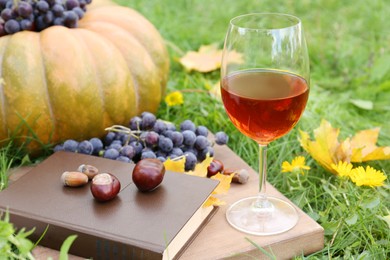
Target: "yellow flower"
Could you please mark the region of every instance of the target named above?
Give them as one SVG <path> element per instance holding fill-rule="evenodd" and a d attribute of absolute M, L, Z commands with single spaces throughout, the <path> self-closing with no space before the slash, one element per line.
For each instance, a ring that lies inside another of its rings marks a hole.
<path fill-rule="evenodd" d="M 343 177 L 349 177 L 351 174 L 353 166 L 351 163 L 339 161 L 337 165 L 335 164 L 331 164 L 332 169 L 333 169 L 337 172 L 338 176 Z"/>
<path fill-rule="evenodd" d="M 176 91 L 172 92 L 165 97 L 165 101 L 168 106 L 174 106 L 183 104 L 184 102 L 182 93 L 179 91 Z"/>
<path fill-rule="evenodd" d="M 289 162 L 285 161 L 282 163 L 282 172 L 291 172 L 300 171 L 302 175 L 303 174 L 304 174 L 303 170 L 309 170 L 310 168 L 309 166 L 305 165 L 305 158 L 302 156 L 298 156 L 292 160 L 291 165 Z"/>
<path fill-rule="evenodd" d="M 369 166 L 367 166 L 365 170 L 364 167 L 360 166 L 356 168 L 354 168 L 351 172 L 350 177 L 353 182 L 358 186 L 367 186 L 374 187 L 383 186 L 385 181 L 387 177 L 382 171 L 379 171 Z"/>

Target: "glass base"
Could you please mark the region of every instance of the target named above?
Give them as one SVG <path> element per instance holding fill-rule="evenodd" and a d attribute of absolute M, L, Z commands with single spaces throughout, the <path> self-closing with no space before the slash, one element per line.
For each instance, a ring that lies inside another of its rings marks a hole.
<path fill-rule="evenodd" d="M 254 205 L 259 205 L 259 198 L 256 196 L 242 199 L 234 203 L 227 209 L 226 216 L 228 222 L 235 228 L 241 231 L 249 234 L 262 236 L 279 234 L 287 231 L 294 227 L 297 223 L 299 218 L 296 209 L 289 203 L 283 200 L 273 197 L 267 197 L 268 202 L 272 205 L 264 210 Z"/>

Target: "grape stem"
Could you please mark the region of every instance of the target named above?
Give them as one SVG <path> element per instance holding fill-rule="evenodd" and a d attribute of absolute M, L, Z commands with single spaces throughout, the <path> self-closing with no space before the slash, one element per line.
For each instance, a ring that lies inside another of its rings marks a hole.
<path fill-rule="evenodd" d="M 113 132 L 122 133 L 129 135 L 125 143 L 125 145 L 128 145 L 131 136 L 137 139 L 138 140 L 140 140 L 139 134 L 140 134 L 143 132 L 139 130 L 131 130 L 130 128 L 120 125 L 113 125 L 113 126 L 106 128 L 105 127 L 105 131 Z"/>

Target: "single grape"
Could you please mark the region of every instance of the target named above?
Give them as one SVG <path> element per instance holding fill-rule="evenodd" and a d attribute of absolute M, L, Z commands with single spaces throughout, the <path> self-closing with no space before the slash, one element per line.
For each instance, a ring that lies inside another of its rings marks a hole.
<path fill-rule="evenodd" d="M 49 9 L 50 8 L 49 3 L 45 2 L 47 1 L 41 0 L 36 3 L 36 8 L 39 12 L 44 13 L 46 13 Z"/>
<path fill-rule="evenodd" d="M 27 19 L 24 19 L 20 21 L 20 26 L 21 30 L 26 30 L 30 31 L 33 30 L 33 22 L 31 22 L 31 21 Z"/>
<path fill-rule="evenodd" d="M 116 134 L 113 132 L 108 132 L 104 138 L 104 144 L 107 146 L 111 144 L 114 139 Z"/>
<path fill-rule="evenodd" d="M 53 149 L 54 152 L 63 151 L 64 151 L 64 147 L 63 144 L 60 144 L 56 145 Z"/>
<path fill-rule="evenodd" d="M 115 141 L 109 145 L 108 148 L 109 149 L 115 149 L 119 151 L 122 149 L 122 144 L 120 143 L 116 143 Z"/>
<path fill-rule="evenodd" d="M 65 5 L 65 6 L 67 10 L 71 10 L 75 8 L 75 7 L 79 7 L 79 2 L 76 0 L 66 0 Z"/>
<path fill-rule="evenodd" d="M 168 122 L 170 123 L 167 123 L 167 130 L 176 131 L 176 126 L 172 123 Z"/>
<path fill-rule="evenodd" d="M 162 157 L 166 158 L 168 156 L 167 153 L 164 152 L 160 150 L 157 150 L 155 153 L 157 157 Z"/>
<path fill-rule="evenodd" d="M 83 141 L 78 144 L 78 149 L 77 147 L 78 152 L 84 154 L 88 154 L 88 155 L 92 154 L 93 150 L 93 146 L 89 141 L 85 140 Z"/>
<path fill-rule="evenodd" d="M 44 19 L 43 21 L 43 16 L 39 16 L 39 18 L 38 16 L 35 22 L 35 27 L 37 31 L 41 31 L 49 27 L 49 25 L 45 23 Z"/>
<path fill-rule="evenodd" d="M 206 147 L 210 145 L 209 141 L 208 140 L 205 136 L 200 135 L 196 137 L 196 140 L 194 146 L 197 150 L 202 150 L 206 148 Z"/>
<path fill-rule="evenodd" d="M 172 137 L 172 135 L 173 131 L 171 130 L 167 130 L 162 133 L 163 136 L 171 139 Z"/>
<path fill-rule="evenodd" d="M 23 18 L 27 18 L 33 13 L 33 9 L 29 2 L 21 2 L 23 1 L 19 2 L 17 10 L 19 15 Z"/>
<path fill-rule="evenodd" d="M 153 114 L 149 112 L 143 112 L 141 115 L 142 120 L 141 123 L 141 129 L 146 130 L 153 128 L 153 127 L 156 122 L 156 116 Z"/>
<path fill-rule="evenodd" d="M 111 159 L 115 160 L 115 159 L 119 157 L 119 151 L 115 149 L 111 148 L 106 150 L 105 149 L 103 156 L 104 158 Z"/>
<path fill-rule="evenodd" d="M 190 120 L 186 119 L 188 120 L 183 121 L 180 125 L 180 129 L 182 132 L 186 130 L 191 130 L 189 131 L 195 132 L 196 128 L 195 124 Z"/>
<path fill-rule="evenodd" d="M 13 18 L 12 9 L 7 8 L 1 11 L 1 15 L 0 15 L 2 19 L 6 22 L 11 19 Z"/>
<path fill-rule="evenodd" d="M 69 28 L 76 28 L 79 20 L 78 15 L 73 11 L 68 11 L 64 12 L 64 25 Z"/>
<path fill-rule="evenodd" d="M 115 159 L 118 161 L 122 161 L 123 162 L 130 163 L 131 161 L 128 157 L 124 156 L 120 156 Z"/>
<path fill-rule="evenodd" d="M 84 12 L 82 8 L 80 7 L 76 7 L 72 9 L 78 16 L 79 18 L 79 20 L 83 18 L 84 16 Z"/>
<path fill-rule="evenodd" d="M 183 143 L 184 138 L 182 133 L 177 131 L 173 131 L 170 137 L 170 138 L 172 141 L 174 146 L 177 147 L 181 146 Z"/>
<path fill-rule="evenodd" d="M 173 144 L 172 140 L 166 137 L 160 136 L 158 144 L 158 148 L 162 151 L 168 153 L 173 149 Z"/>
<path fill-rule="evenodd" d="M 202 162 L 205 158 L 206 160 L 207 154 L 209 157 L 213 157 L 214 155 L 214 151 L 213 147 L 209 146 L 207 147 L 201 151 L 198 152 L 197 157 L 199 162 Z"/>
<path fill-rule="evenodd" d="M 56 17 L 62 17 L 65 10 L 63 6 L 60 4 L 54 4 L 52 8 L 51 9 L 53 13 Z"/>
<path fill-rule="evenodd" d="M 149 150 L 142 152 L 141 157 L 141 159 L 149 158 L 153 158 L 153 159 L 157 158 L 155 153 L 153 151 Z"/>
<path fill-rule="evenodd" d="M 54 17 L 55 18 L 53 13 L 52 11 L 48 11 L 44 16 L 43 14 L 43 20 L 46 24 L 50 24 L 54 21 Z"/>
<path fill-rule="evenodd" d="M 141 142 L 135 141 L 134 141 L 129 144 L 129 145 L 133 146 L 135 151 L 135 156 L 133 157 L 136 161 L 137 160 L 139 156 L 140 158 L 143 148 L 144 148 Z"/>
<path fill-rule="evenodd" d="M 195 170 L 194 169 L 196 165 L 197 161 L 197 160 L 196 156 L 192 153 L 190 152 L 186 152 L 185 154 L 186 158 L 185 163 L 185 171 Z"/>
<path fill-rule="evenodd" d="M 198 150 L 191 146 L 190 147 L 186 146 L 182 147 L 183 152 L 185 153 L 189 152 L 195 155 L 196 156 L 198 156 L 198 152 L 199 154 Z"/>
<path fill-rule="evenodd" d="M 175 147 L 174 147 L 171 152 L 170 155 L 171 159 L 173 154 L 175 156 L 177 157 L 182 156 L 184 153 L 181 148 Z"/>
<path fill-rule="evenodd" d="M 142 119 L 140 117 L 136 116 L 132 118 L 131 119 L 129 123 L 129 128 L 132 130 L 139 130 L 141 129 L 141 125 Z"/>
<path fill-rule="evenodd" d="M 99 152 L 99 151 L 103 149 L 103 141 L 102 143 L 101 139 L 94 137 L 89 140 L 93 147 L 93 154 L 97 155 Z"/>
<path fill-rule="evenodd" d="M 207 127 L 203 126 L 198 126 L 195 131 L 196 135 L 198 135 L 199 137 L 199 135 L 207 137 L 208 135 L 208 131 Z"/>
<path fill-rule="evenodd" d="M 77 151 L 78 143 L 77 141 L 70 139 L 68 140 L 66 140 L 63 145 L 65 151 L 75 152 Z"/>
<path fill-rule="evenodd" d="M 135 148 L 133 146 L 129 145 L 125 145 L 125 147 L 124 145 L 120 151 L 120 155 L 128 157 L 130 159 L 134 158 L 134 157 L 136 153 Z"/>
<path fill-rule="evenodd" d="M 53 22 L 53 25 L 60 25 L 60 26 L 64 25 L 64 19 L 61 17 L 56 17 Z"/>
<path fill-rule="evenodd" d="M 159 134 L 153 131 L 148 131 L 150 132 L 146 132 L 145 139 L 144 138 L 147 147 L 154 147 L 158 145 L 159 141 Z"/>
<path fill-rule="evenodd" d="M 183 144 L 187 146 L 193 146 L 196 140 L 196 136 L 194 132 L 190 130 L 185 130 L 182 132 L 183 138 Z"/>
<path fill-rule="evenodd" d="M 219 145 L 223 145 L 227 144 L 228 140 L 228 137 L 226 133 L 224 132 L 217 132 L 215 135 L 215 142 Z"/>
<path fill-rule="evenodd" d="M 166 160 L 166 158 L 164 157 L 157 157 L 157 159 L 164 163 Z"/>
<path fill-rule="evenodd" d="M 165 131 L 167 130 L 167 124 L 161 120 L 157 120 L 154 125 L 153 127 L 153 131 L 154 131 L 159 134 L 161 134 Z"/>

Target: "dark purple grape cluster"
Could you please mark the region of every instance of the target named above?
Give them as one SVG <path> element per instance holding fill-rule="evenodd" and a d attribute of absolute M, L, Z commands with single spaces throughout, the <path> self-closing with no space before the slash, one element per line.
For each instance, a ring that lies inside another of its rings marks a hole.
<path fill-rule="evenodd" d="M 110 129 L 103 139 L 95 138 L 78 142 L 74 140 L 68 140 L 63 143 L 56 146 L 53 151 L 58 151 L 62 150 L 86 154 L 90 154 L 110 159 L 128 162 L 137 162 L 142 159 L 147 158 L 156 158 L 163 162 L 169 158 L 174 159 L 185 155 L 185 171 L 193 170 L 196 164 L 204 160 L 207 155 L 214 156 L 213 144 L 223 145 L 228 142 L 228 136 L 223 132 L 218 132 L 215 136 L 214 140 L 210 140 L 209 131 L 205 126 L 197 126 L 190 120 L 184 120 L 178 128 L 173 124 L 156 118 L 154 114 L 148 112 L 144 112 L 139 116 L 133 117 L 130 121 L 128 127 L 117 126 Z"/>
<path fill-rule="evenodd" d="M 77 28 L 78 22 L 85 14 L 87 5 L 93 1 L 91 0 L 0 0 L 0 36 L 12 34 L 25 30 L 32 31 L 41 31 L 53 25 L 61 25 L 70 28 Z"/>

